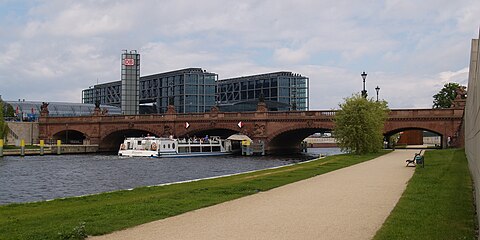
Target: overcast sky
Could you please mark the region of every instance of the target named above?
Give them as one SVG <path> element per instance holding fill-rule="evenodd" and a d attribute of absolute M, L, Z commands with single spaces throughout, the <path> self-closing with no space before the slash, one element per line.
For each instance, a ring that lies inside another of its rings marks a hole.
<path fill-rule="evenodd" d="M 220 75 L 219 79 L 277 71 L 294 71 L 310 78 L 310 110 L 337 108 L 344 98 L 362 90 L 361 71 L 368 72 L 366 83 L 369 97 L 375 97 L 375 86 L 380 86 L 380 98 L 388 101 L 391 108 L 431 108 L 433 96 L 447 81 L 467 85 L 471 38 L 478 38 L 480 21 L 480 0 L 365 0 L 361 1 L 347 0 L 326 1 L 318 0 L 244 0 L 240 1 L 216 0 L 189 1 L 175 0 L 144 1 L 140 0 L 113 1 L 91 0 L 74 1 L 60 0 L 38 1 L 0 0 L 0 94 L 4 100 L 25 100 L 81 102 L 81 90 L 93 85 L 120 79 L 120 56 L 123 49 L 137 49 L 141 55 L 141 76 L 197 66 Z"/>

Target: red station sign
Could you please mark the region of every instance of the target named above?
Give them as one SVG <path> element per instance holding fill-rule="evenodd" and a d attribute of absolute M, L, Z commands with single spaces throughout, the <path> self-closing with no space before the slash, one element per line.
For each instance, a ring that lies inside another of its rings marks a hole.
<path fill-rule="evenodd" d="M 131 66 L 135 65 L 135 63 L 134 59 L 130 58 L 126 58 L 123 60 L 123 64 L 126 66 Z"/>

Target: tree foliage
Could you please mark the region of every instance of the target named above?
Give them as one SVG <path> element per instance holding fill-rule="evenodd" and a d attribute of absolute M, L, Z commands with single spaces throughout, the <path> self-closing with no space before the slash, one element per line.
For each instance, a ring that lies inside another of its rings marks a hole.
<path fill-rule="evenodd" d="M 14 117 L 15 115 L 15 111 L 13 107 L 9 104 L 5 102 L 3 102 L 4 106 L 4 117 Z"/>
<path fill-rule="evenodd" d="M 345 98 L 345 102 L 339 105 L 341 109 L 336 114 L 334 119 L 335 123 L 334 135 L 339 146 L 342 150 L 359 154 L 374 152 L 378 152 L 383 146 L 383 132 L 384 124 L 387 118 L 389 109 L 388 109 L 386 101 L 379 101 L 377 102 L 372 99 L 367 99 L 358 94 Z"/>
<path fill-rule="evenodd" d="M 452 104 L 452 103 L 455 98 L 457 94 L 456 91 L 460 86 L 458 83 L 446 83 L 443 87 L 438 93 L 433 96 L 434 100 L 433 101 L 433 108 L 450 108 Z"/>
<path fill-rule="evenodd" d="M 0 100 L 0 139 L 4 139 L 6 136 L 7 128 L 7 124 L 5 123 L 4 116 L 4 102 Z"/>
<path fill-rule="evenodd" d="M 5 102 L 0 98 L 0 139 L 5 139 L 7 136 L 8 130 L 8 126 L 6 122 L 5 121 L 5 117 L 14 117 L 14 114 L 15 112 L 12 106 L 9 104 Z"/>

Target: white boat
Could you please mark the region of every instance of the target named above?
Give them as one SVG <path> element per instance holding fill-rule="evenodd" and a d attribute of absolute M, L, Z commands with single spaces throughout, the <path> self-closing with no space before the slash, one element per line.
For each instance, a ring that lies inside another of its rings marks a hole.
<path fill-rule="evenodd" d="M 126 138 L 120 146 L 118 154 L 119 156 L 138 157 L 158 157 L 158 144 L 161 139 L 154 137 L 148 136 L 146 137 L 132 137 Z"/>
<path fill-rule="evenodd" d="M 230 154 L 232 153 L 232 148 L 231 141 L 222 139 L 216 136 L 197 139 L 186 139 L 160 138 L 148 136 L 146 137 L 134 137 L 126 138 L 120 146 L 120 149 L 118 153 L 119 156 L 140 157 L 157 157 L 161 158 L 170 157 L 184 157 L 207 156 L 214 156 Z"/>

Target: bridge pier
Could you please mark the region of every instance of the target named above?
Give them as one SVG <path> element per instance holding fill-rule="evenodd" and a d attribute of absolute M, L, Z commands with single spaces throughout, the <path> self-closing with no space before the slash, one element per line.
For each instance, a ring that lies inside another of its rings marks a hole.
<path fill-rule="evenodd" d="M 99 150 L 116 151 L 123 138 L 127 136 L 140 136 L 148 134 L 160 136 L 192 137 L 199 134 L 217 135 L 227 137 L 235 133 L 243 133 L 255 141 L 263 140 L 266 154 L 273 153 L 300 152 L 300 143 L 304 138 L 314 133 L 333 129 L 335 111 L 307 111 L 269 112 L 262 109 L 256 112 L 222 112 L 214 111 L 206 113 L 184 114 L 178 114 L 171 111 L 164 115 L 105 115 L 70 117 L 55 117 L 41 116 L 39 122 L 39 138 L 47 143 L 51 140 L 58 139 L 68 131 L 69 140 L 75 135 L 77 141 L 84 137 L 83 143 L 99 145 Z M 442 143 L 443 147 L 447 147 L 447 137 L 451 136 L 451 146 L 461 146 L 459 139 L 462 133 L 460 129 L 463 117 L 463 109 L 405 109 L 401 110 L 391 110 L 384 127 L 384 135 L 388 136 L 408 129 L 426 130 L 444 136 Z"/>

